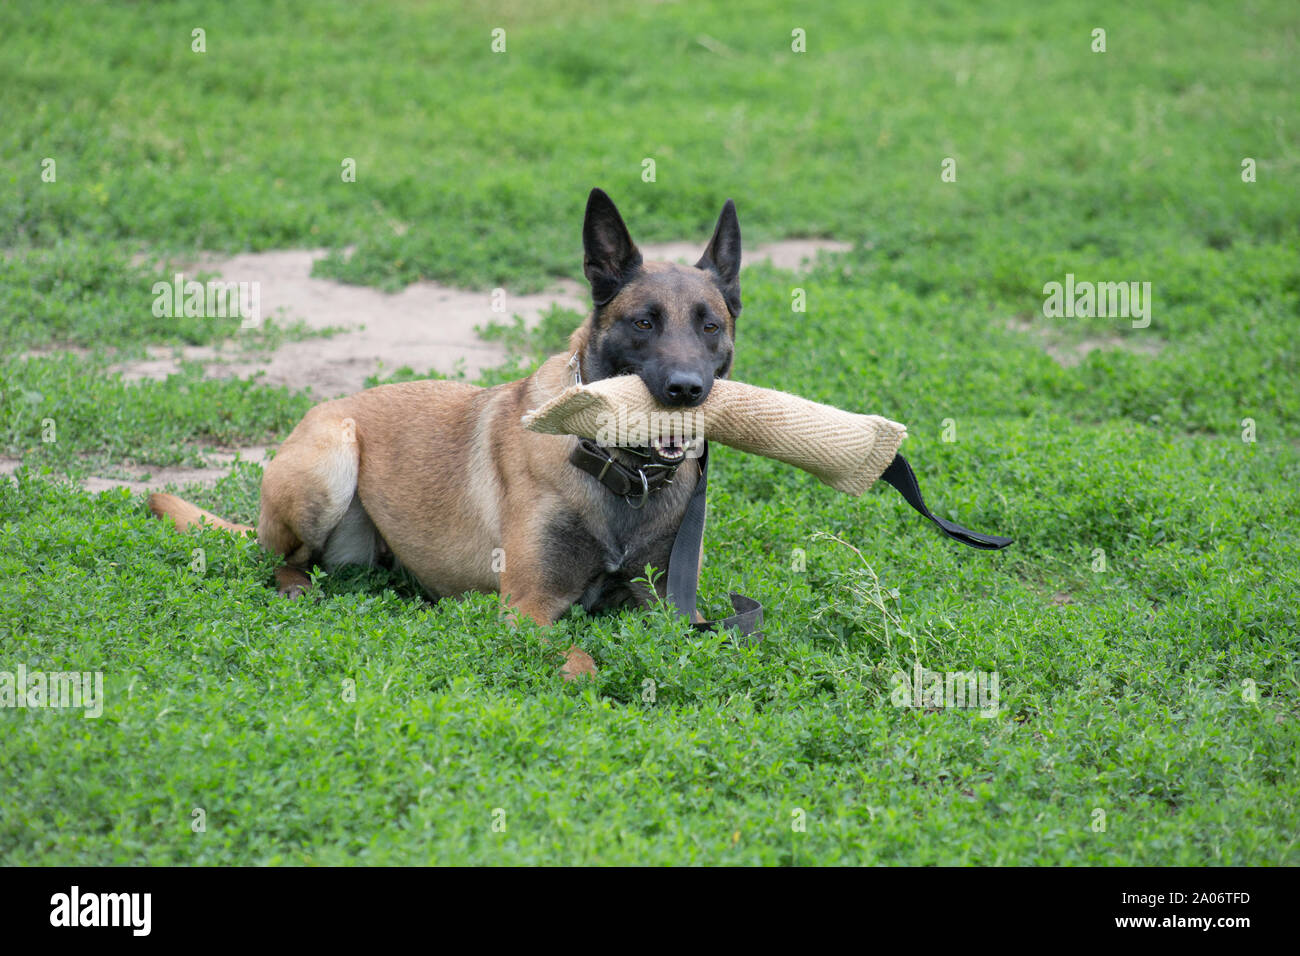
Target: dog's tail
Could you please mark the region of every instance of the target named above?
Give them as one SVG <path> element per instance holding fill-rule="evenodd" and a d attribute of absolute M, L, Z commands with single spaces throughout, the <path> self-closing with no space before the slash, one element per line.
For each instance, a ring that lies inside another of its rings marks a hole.
<path fill-rule="evenodd" d="M 234 533 L 246 535 L 256 533 L 252 526 L 233 523 L 169 493 L 152 493 L 148 500 L 148 507 L 155 517 L 170 520 L 178 530 L 209 525 Z"/>

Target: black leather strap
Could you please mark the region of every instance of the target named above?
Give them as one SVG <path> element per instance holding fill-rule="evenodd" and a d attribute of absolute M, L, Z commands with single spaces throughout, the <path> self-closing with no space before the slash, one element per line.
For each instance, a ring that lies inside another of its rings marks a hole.
<path fill-rule="evenodd" d="M 671 483 L 678 467 L 649 463 L 635 469 L 620 461 L 609 451 L 590 439 L 581 438 L 568 459 L 571 463 L 595 477 L 611 492 L 634 499 L 658 490 Z"/>
<path fill-rule="evenodd" d="M 935 516 L 927 507 L 922 496 L 914 473 L 905 458 L 901 454 L 897 454 L 882 476 L 882 480 L 895 487 L 915 510 L 929 519 L 947 535 L 971 547 L 986 550 L 999 550 L 1011 544 L 1013 539 L 1006 537 L 990 535 L 971 531 L 957 524 Z"/>

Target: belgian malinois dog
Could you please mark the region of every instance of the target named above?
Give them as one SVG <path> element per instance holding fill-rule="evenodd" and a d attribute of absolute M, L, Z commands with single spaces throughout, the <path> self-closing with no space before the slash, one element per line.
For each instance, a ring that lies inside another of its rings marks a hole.
<path fill-rule="evenodd" d="M 538 434 L 524 429 L 520 418 L 571 384 L 636 373 L 660 404 L 688 408 L 704 402 L 715 379 L 731 372 L 740 293 L 741 237 L 734 204 L 726 201 L 708 246 L 694 267 L 643 260 L 612 200 L 598 188 L 589 195 L 583 228 L 584 271 L 592 289 L 593 311 L 571 337 L 567 354 L 552 358 L 528 378 L 487 389 L 445 380 L 383 385 L 313 407 L 288 437 L 264 473 L 257 536 L 262 547 L 286 559 L 276 576 L 280 592 L 293 598 L 309 586 L 312 565 L 399 565 L 409 571 L 432 597 L 448 597 L 471 591 L 500 592 L 510 612 L 549 626 L 576 602 L 589 611 L 648 604 L 664 597 L 662 579 L 653 590 L 639 580 L 648 565 L 663 570 L 700 471 L 684 436 L 656 435 L 643 447 L 602 447 L 576 437 Z M 231 531 L 252 533 L 171 495 L 154 494 L 149 508 L 183 528 L 206 522 Z M 593 659 L 575 645 L 568 650 L 563 672 L 568 679 L 595 672 Z"/>

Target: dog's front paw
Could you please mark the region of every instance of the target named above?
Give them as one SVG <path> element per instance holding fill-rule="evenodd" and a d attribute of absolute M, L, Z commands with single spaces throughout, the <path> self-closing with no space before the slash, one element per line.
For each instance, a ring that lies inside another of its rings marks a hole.
<path fill-rule="evenodd" d="M 275 570 L 275 578 L 277 591 L 281 596 L 291 600 L 298 598 L 309 591 L 312 586 L 310 577 L 300 569 L 284 566 Z"/>
<path fill-rule="evenodd" d="M 595 678 L 597 671 L 596 666 L 592 657 L 576 645 L 572 645 L 565 654 L 565 663 L 561 669 L 561 673 L 566 681 L 572 681 L 584 676 Z"/>

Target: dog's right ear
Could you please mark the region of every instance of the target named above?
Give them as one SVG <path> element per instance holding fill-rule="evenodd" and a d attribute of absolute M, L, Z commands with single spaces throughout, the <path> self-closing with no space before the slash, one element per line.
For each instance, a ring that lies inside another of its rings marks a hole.
<path fill-rule="evenodd" d="M 696 264 L 697 268 L 710 272 L 714 275 L 733 319 L 741 312 L 739 276 L 741 261 L 741 237 L 735 205 L 729 198 L 723 207 L 710 242 L 704 254 Z"/>
<path fill-rule="evenodd" d="M 591 285 L 594 304 L 598 307 L 607 304 L 632 277 L 642 262 L 642 255 L 635 245 L 616 207 L 608 195 L 599 188 L 594 188 L 589 195 L 583 227 L 584 257 L 584 272 Z"/>

